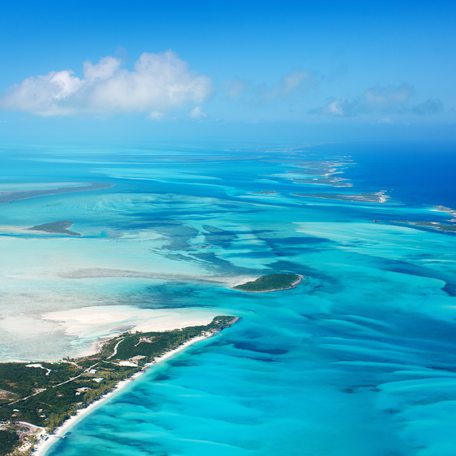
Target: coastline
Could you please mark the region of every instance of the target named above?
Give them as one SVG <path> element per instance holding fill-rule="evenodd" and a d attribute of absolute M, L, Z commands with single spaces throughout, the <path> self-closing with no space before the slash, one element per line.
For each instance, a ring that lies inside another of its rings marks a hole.
<path fill-rule="evenodd" d="M 159 357 L 153 362 L 146 365 L 140 370 L 127 379 L 121 381 L 111 390 L 95 401 L 90 404 L 86 407 L 81 409 L 74 415 L 69 418 L 59 427 L 51 433 L 43 431 L 38 435 L 38 440 L 33 447 L 31 454 L 33 456 L 45 456 L 48 450 L 60 439 L 64 438 L 66 433 L 85 417 L 115 395 L 123 390 L 129 384 L 145 373 L 151 367 L 170 358 L 178 353 L 183 351 L 190 346 L 195 344 L 201 341 L 209 339 L 220 332 L 208 332 L 203 335 L 191 339 L 175 349 L 169 351 Z"/>

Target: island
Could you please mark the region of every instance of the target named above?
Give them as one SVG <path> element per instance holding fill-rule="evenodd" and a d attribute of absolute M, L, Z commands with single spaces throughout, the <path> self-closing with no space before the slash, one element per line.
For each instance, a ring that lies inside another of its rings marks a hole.
<path fill-rule="evenodd" d="M 270 292 L 288 290 L 296 287 L 303 280 L 303 276 L 295 273 L 275 273 L 273 274 L 264 275 L 254 280 L 239 284 L 233 287 L 234 289 L 249 292 Z"/>
<path fill-rule="evenodd" d="M 422 228 L 428 230 L 436 231 L 445 233 L 456 234 L 456 224 L 452 221 L 446 223 L 434 221 L 421 221 L 399 220 L 392 220 L 391 223 L 410 226 L 418 228 Z"/>
<path fill-rule="evenodd" d="M 48 233 L 53 234 L 65 234 L 71 236 L 80 236 L 80 233 L 69 230 L 74 223 L 70 221 L 55 221 L 57 222 L 52 222 L 34 226 L 27 229 L 33 231 L 39 231 Z"/>
<path fill-rule="evenodd" d="M 383 204 L 387 202 L 389 198 L 385 190 L 376 192 L 355 193 L 298 193 L 294 194 L 294 196 L 310 198 L 316 198 L 332 200 L 336 200 L 353 202 L 358 203 L 378 203 Z"/>
<path fill-rule="evenodd" d="M 440 212 L 446 213 L 451 217 L 450 222 L 456 222 L 456 210 L 442 205 L 437 205 L 439 206 L 435 206 L 434 210 Z"/>
<path fill-rule="evenodd" d="M 345 167 L 351 165 L 350 161 L 342 160 L 344 161 L 310 160 L 298 164 L 291 174 L 291 179 L 294 183 L 336 187 L 352 187 L 353 185 L 347 178 L 339 177 Z"/>
<path fill-rule="evenodd" d="M 238 317 L 228 316 L 216 316 L 209 324 L 202 326 L 193 326 L 175 330 L 159 332 L 127 332 L 112 338 L 103 343 L 96 354 L 78 358 L 66 358 L 58 362 L 39 362 L 34 363 L 18 362 L 0 363 L 0 455 L 24 456 L 29 455 L 37 448 L 47 445 L 55 433 L 62 435 L 65 426 L 58 429 L 64 423 L 92 407 L 110 393 L 119 388 L 146 370 L 150 365 L 195 342 L 212 336 L 229 327 L 238 321 Z"/>
<path fill-rule="evenodd" d="M 456 210 L 442 205 L 432 207 L 431 211 L 443 213 L 449 216 L 444 221 L 440 220 L 440 215 L 438 220 L 390 220 L 390 223 L 401 225 L 409 226 L 420 229 L 441 232 L 454 235 L 456 232 Z"/>

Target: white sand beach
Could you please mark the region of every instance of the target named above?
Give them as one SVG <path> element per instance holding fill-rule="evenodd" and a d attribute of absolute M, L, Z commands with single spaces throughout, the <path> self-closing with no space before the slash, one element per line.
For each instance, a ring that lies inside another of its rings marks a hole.
<path fill-rule="evenodd" d="M 114 389 L 89 405 L 88 407 L 81 409 L 73 416 L 66 421 L 50 435 L 45 431 L 41 432 L 38 437 L 38 441 L 32 453 L 33 456 L 44 456 L 54 443 L 59 439 L 64 438 L 65 434 L 81 420 L 115 395 L 123 390 L 129 384 L 147 371 L 150 367 L 166 360 L 196 343 L 214 336 L 213 332 L 192 339 L 183 344 L 179 347 L 166 353 L 151 363 L 145 366 L 141 371 L 136 373 L 129 378 L 118 383 Z"/>
<path fill-rule="evenodd" d="M 87 341 L 77 356 L 87 356 L 97 352 L 100 343 L 109 338 L 127 331 L 149 332 L 154 331 L 167 331 L 191 326 L 208 325 L 216 315 L 216 311 L 196 308 L 176 309 L 143 309 L 128 305 L 108 305 L 106 306 L 91 306 L 59 311 L 49 312 L 42 315 L 43 320 L 57 324 L 63 333 L 68 336 L 72 336 Z"/>

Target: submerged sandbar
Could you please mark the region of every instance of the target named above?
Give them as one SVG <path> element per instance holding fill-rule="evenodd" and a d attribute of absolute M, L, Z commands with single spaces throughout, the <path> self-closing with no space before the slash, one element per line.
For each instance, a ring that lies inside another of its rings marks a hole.
<path fill-rule="evenodd" d="M 42 188 L 30 190 L 8 191 L 0 191 L 0 203 L 7 203 L 45 196 L 49 196 L 70 193 L 74 193 L 92 191 L 111 188 L 114 185 L 103 183 L 91 183 L 87 184 L 84 184 L 72 186 L 67 186 L 52 188 Z"/>

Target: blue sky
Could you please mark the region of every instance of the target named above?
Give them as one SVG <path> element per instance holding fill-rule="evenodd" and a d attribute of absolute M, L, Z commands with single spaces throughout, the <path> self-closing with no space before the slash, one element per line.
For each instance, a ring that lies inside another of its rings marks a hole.
<path fill-rule="evenodd" d="M 99 1 L 58 2 L 38 1 L 1 2 L 0 10 L 0 54 L 2 58 L 0 77 L 0 135 L 6 140 L 56 141 L 73 140 L 190 140 L 329 141 L 402 138 L 411 139 L 434 138 L 453 139 L 456 123 L 455 59 L 456 29 L 456 8 L 452 2 L 324 1 L 193 1 Z"/>

